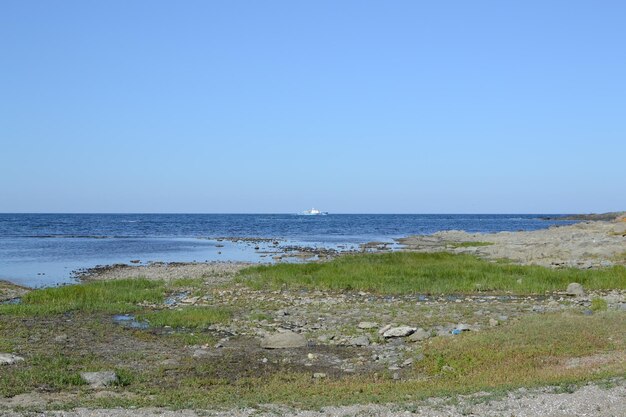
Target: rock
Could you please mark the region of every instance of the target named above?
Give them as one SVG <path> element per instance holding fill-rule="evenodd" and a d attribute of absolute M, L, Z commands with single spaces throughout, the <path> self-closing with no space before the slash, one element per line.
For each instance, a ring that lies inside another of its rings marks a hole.
<path fill-rule="evenodd" d="M 84 372 L 80 373 L 81 378 L 90 385 L 91 388 L 102 388 L 113 384 L 118 381 L 118 377 L 114 371 L 101 371 L 99 372 Z"/>
<path fill-rule="evenodd" d="M 276 349 L 295 348 L 306 347 L 307 341 L 305 337 L 299 334 L 290 331 L 286 331 L 288 332 L 279 333 L 269 336 L 265 338 L 261 341 L 261 347 L 267 349 Z"/>
<path fill-rule="evenodd" d="M 472 330 L 471 329 L 470 326 L 466 324 L 461 323 L 457 325 L 455 329 L 461 332 L 468 331 Z"/>
<path fill-rule="evenodd" d="M 585 293 L 582 285 L 578 283 L 570 283 L 567 288 L 566 291 L 567 295 L 581 297 L 585 295 Z"/>
<path fill-rule="evenodd" d="M 54 342 L 57 343 L 66 343 L 68 340 L 68 336 L 65 334 L 60 334 L 54 338 Z"/>
<path fill-rule="evenodd" d="M 391 329 L 392 326 L 389 324 L 387 325 L 386 325 L 380 329 L 379 329 L 378 333 L 381 335 L 383 335 L 387 330 Z"/>
<path fill-rule="evenodd" d="M 313 378 L 318 379 L 326 378 L 326 373 L 317 372 L 319 373 L 313 373 Z"/>
<path fill-rule="evenodd" d="M 431 337 L 431 334 L 422 328 L 418 328 L 414 333 L 409 336 L 409 340 L 415 342 L 423 341 Z"/>
<path fill-rule="evenodd" d="M 387 338 L 404 337 L 408 336 L 412 334 L 416 331 L 416 328 L 411 327 L 407 326 L 400 326 L 398 327 L 390 328 L 383 333 L 383 337 Z"/>
<path fill-rule="evenodd" d="M 11 365 L 24 360 L 25 359 L 21 357 L 13 354 L 5 353 L 0 353 L 0 365 Z"/>
<path fill-rule="evenodd" d="M 200 358 L 208 356 L 212 355 L 211 354 L 209 350 L 202 348 L 197 348 L 199 349 L 195 349 L 192 355 L 193 358 Z"/>
<path fill-rule="evenodd" d="M 489 324 L 491 327 L 495 327 L 498 326 L 499 322 L 498 320 L 491 318 L 489 320 Z"/>
<path fill-rule="evenodd" d="M 356 346 L 360 347 L 369 346 L 370 342 L 369 338 L 366 336 L 358 336 L 360 337 L 356 337 L 349 340 L 348 343 L 351 346 Z"/>
<path fill-rule="evenodd" d="M 359 323 L 358 323 L 357 327 L 361 329 L 371 329 L 377 327 L 377 323 L 373 322 L 363 321 Z"/>

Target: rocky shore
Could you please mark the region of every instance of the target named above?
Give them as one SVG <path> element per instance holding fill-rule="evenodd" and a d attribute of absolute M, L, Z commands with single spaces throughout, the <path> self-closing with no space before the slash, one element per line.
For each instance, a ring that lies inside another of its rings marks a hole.
<path fill-rule="evenodd" d="M 550 267 L 566 267 L 589 268 L 605 267 L 617 264 L 626 265 L 626 221 L 617 220 L 610 222 L 600 221 L 586 222 L 529 232 L 503 232 L 490 234 L 476 233 L 469 233 L 462 231 L 445 231 L 425 236 L 413 236 L 399 239 L 405 250 L 411 251 L 428 252 L 448 251 L 455 253 L 467 253 L 494 260 L 499 259 L 507 259 L 523 265 L 538 265 Z"/>
<path fill-rule="evenodd" d="M 41 315 L 38 305 L 6 311 L 0 325 L 0 373 L 14 382 L 1 385 L 0 415 L 82 416 L 280 416 L 463 416 L 511 416 L 620 415 L 626 396 L 626 382 L 618 377 L 626 370 L 626 338 L 621 331 L 626 321 L 626 287 L 591 290 L 575 282 L 558 290 L 519 296 L 507 291 L 462 294 L 344 290 L 332 290 L 284 285 L 276 288 L 250 285 L 239 273 L 248 263 L 154 263 L 146 265 L 116 265 L 81 271 L 83 286 L 96 285 L 95 295 L 110 288 L 124 314 L 90 301 L 77 305 L 71 296 L 62 314 Z M 494 262 L 504 257 L 514 263 L 562 268 L 569 266 L 592 270 L 626 264 L 626 221 L 582 223 L 532 232 L 479 234 L 451 231 L 401 239 L 402 251 L 470 253 Z M 224 404 L 232 404 L 232 391 L 258 402 L 257 392 L 272 380 L 283 398 L 268 390 L 266 396 L 322 406 L 270 404 L 212 410 L 203 405 L 191 409 L 184 404 L 206 401 L 208 393 L 227 392 Z M 455 388 L 459 377 L 480 387 L 499 377 L 506 390 L 416 399 L 415 394 L 436 385 Z M 518 371 L 517 388 L 528 371 L 542 381 L 580 381 L 584 383 L 510 390 L 508 377 Z M 181 412 L 145 406 L 171 403 L 173 397 L 198 394 L 200 399 L 184 401 Z M 127 285 L 130 292 L 145 289 L 145 295 L 127 304 L 128 295 L 116 289 L 115 284 Z M 0 284 L 0 292 L 5 299 L 19 297 L 26 290 Z M 362 251 L 390 252 L 390 244 L 373 242 Z M 318 393 L 325 386 L 334 386 L 343 396 L 334 404 L 334 393 Z M 291 388 L 314 394 L 311 398 L 291 399 Z M 488 372 L 486 381 L 472 379 L 473 373 Z M 44 296 L 43 308 L 62 295 Z M 111 408 L 111 404 L 138 407 L 133 409 Z M 124 283 L 142 281 L 139 289 Z M 192 324 L 209 316 L 207 325 Z M 487 371 L 472 366 L 478 360 Z M 522 362 L 529 368 L 512 370 Z M 324 260 L 338 256 L 324 253 Z"/>
<path fill-rule="evenodd" d="M 75 276 L 84 282 L 116 280 L 141 277 L 151 280 L 163 280 L 167 282 L 188 278 L 199 279 L 216 284 L 223 283 L 231 281 L 238 271 L 250 265 L 251 264 L 240 262 L 218 262 L 196 263 L 168 263 L 156 262 L 145 265 L 131 265 L 121 264 L 102 266 L 79 271 L 75 271 Z"/>
<path fill-rule="evenodd" d="M 27 293 L 29 289 L 13 284 L 7 281 L 0 280 L 0 302 L 16 299 Z"/>

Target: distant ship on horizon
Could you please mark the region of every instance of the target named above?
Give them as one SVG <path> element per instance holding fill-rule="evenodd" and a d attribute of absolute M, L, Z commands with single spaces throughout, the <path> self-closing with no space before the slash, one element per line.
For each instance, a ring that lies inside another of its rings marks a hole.
<path fill-rule="evenodd" d="M 300 215 L 309 216 L 319 216 L 328 215 L 328 212 L 324 212 L 314 208 L 312 208 L 312 209 L 301 212 Z"/>

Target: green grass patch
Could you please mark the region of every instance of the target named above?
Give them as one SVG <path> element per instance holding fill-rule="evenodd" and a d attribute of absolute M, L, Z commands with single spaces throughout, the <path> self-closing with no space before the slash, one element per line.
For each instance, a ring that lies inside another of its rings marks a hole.
<path fill-rule="evenodd" d="M 0 396 L 10 396 L 29 391 L 36 387 L 47 387 L 47 389 L 58 390 L 84 385 L 86 384 L 79 375 L 80 371 L 88 368 L 96 359 L 91 355 L 80 358 L 57 353 L 49 355 L 38 354 L 28 358 L 28 361 L 2 371 L 2 378 L 0 378 Z"/>
<path fill-rule="evenodd" d="M 463 242 L 451 242 L 447 244 L 452 247 L 455 248 L 473 247 L 490 246 L 494 244 L 495 243 L 490 242 L 478 241 L 467 241 Z"/>
<path fill-rule="evenodd" d="M 557 314 L 525 317 L 519 322 L 493 331 L 464 334 L 459 337 L 437 338 L 424 348 L 425 359 L 415 366 L 419 373 L 438 377 L 443 385 L 453 389 L 464 386 L 471 387 L 475 390 L 498 387 L 560 383 L 600 374 L 608 371 L 620 373 L 626 371 L 626 335 L 622 330 L 626 324 L 626 314 L 619 312 L 607 312 L 592 316 Z"/>
<path fill-rule="evenodd" d="M 6 305 L 0 305 L 0 315 L 37 316 L 66 313 L 72 311 L 88 312 L 123 313 L 139 310 L 137 304 L 142 302 L 159 303 L 164 300 L 164 282 L 141 279 L 128 279 L 113 281 L 102 281 L 36 290 L 24 295 L 20 304 Z"/>
<path fill-rule="evenodd" d="M 174 289 L 187 288 L 200 288 L 204 286 L 204 279 L 200 278 L 182 278 L 170 282 L 168 285 L 169 287 Z"/>
<path fill-rule="evenodd" d="M 563 290 L 572 282 L 580 282 L 587 290 L 606 289 L 626 289 L 626 268 L 622 266 L 594 270 L 564 269 L 553 269 L 537 266 L 525 266 L 499 262 L 494 263 L 469 255 L 461 255 L 442 252 L 436 253 L 395 252 L 383 254 L 361 254 L 340 257 L 330 262 L 301 264 L 280 264 L 247 268 L 239 273 L 238 280 L 256 289 L 303 288 L 333 290 L 355 290 L 394 294 L 421 293 L 453 293 L 508 292 L 515 294 L 533 294 Z"/>
<path fill-rule="evenodd" d="M 606 300 L 601 298 L 593 298 L 591 304 L 591 310 L 595 312 L 604 311 L 608 310 L 608 304 Z"/>
<path fill-rule="evenodd" d="M 143 314 L 139 316 L 139 320 L 145 320 L 149 322 L 151 326 L 160 327 L 169 326 L 175 328 L 183 328 L 200 329 L 205 328 L 213 324 L 224 323 L 230 320 L 232 313 L 229 309 L 213 307 L 187 307 L 182 309 L 170 310 L 162 310 Z"/>

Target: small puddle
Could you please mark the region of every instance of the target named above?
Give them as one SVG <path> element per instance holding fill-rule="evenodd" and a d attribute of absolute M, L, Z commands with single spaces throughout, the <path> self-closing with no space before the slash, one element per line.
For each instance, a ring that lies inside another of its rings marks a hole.
<path fill-rule="evenodd" d="M 147 322 L 143 321 L 138 321 L 135 316 L 126 314 L 119 315 L 113 315 L 113 321 L 117 324 L 121 325 L 128 328 L 139 329 L 146 329 L 150 326 Z"/>
<path fill-rule="evenodd" d="M 22 300 L 21 297 L 16 297 L 18 298 L 7 299 L 9 300 L 0 301 L 0 305 L 12 305 L 21 304 Z"/>

